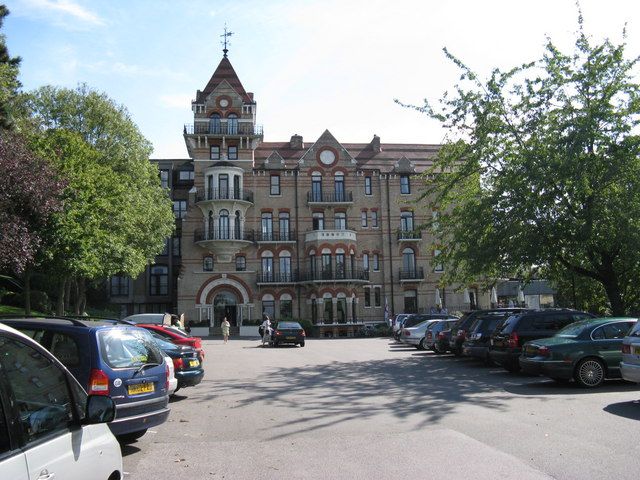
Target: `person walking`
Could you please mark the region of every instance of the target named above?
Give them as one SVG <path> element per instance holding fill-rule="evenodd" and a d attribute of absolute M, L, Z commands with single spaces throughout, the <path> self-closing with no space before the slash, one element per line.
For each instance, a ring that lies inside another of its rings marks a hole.
<path fill-rule="evenodd" d="M 221 326 L 222 334 L 224 339 L 224 343 L 226 344 L 228 340 L 230 329 L 230 324 L 226 317 L 225 316 L 221 324 Z"/>
<path fill-rule="evenodd" d="M 271 327 L 271 323 L 268 315 L 265 315 L 265 319 L 261 325 L 262 329 L 262 345 L 264 348 L 265 344 L 265 343 L 269 343 L 271 339 L 271 334 L 272 332 Z"/>

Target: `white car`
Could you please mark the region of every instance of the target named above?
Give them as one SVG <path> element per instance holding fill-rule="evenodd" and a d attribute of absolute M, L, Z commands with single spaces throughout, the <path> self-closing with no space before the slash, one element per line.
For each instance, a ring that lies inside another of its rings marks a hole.
<path fill-rule="evenodd" d="M 120 446 L 107 425 L 115 416 L 115 404 L 109 396 L 88 395 L 67 369 L 51 354 L 30 338 L 7 326 L 0 324 L 0 478 L 15 480 L 46 479 L 87 480 L 90 471 L 90 479 L 111 480 L 124 478 Z"/>
<path fill-rule="evenodd" d="M 171 314 L 165 313 L 145 313 L 141 314 L 134 314 L 126 317 L 122 320 L 133 322 L 131 323 L 140 324 L 167 325 L 171 325 Z"/>
<path fill-rule="evenodd" d="M 412 327 L 402 329 L 399 339 L 402 343 L 408 344 L 416 347 L 417 349 L 422 350 L 426 349 L 425 340 L 426 332 L 430 324 L 440 321 L 442 319 L 428 319 Z"/>
<path fill-rule="evenodd" d="M 622 347 L 622 360 L 620 364 L 621 375 L 623 379 L 631 382 L 640 383 L 640 323 L 638 321 L 623 340 Z"/>
<path fill-rule="evenodd" d="M 175 369 L 172 358 L 165 355 L 165 363 L 167 364 L 169 371 L 168 382 L 169 386 L 168 391 L 168 395 L 173 395 L 176 390 L 178 385 L 178 381 L 175 375 Z"/>

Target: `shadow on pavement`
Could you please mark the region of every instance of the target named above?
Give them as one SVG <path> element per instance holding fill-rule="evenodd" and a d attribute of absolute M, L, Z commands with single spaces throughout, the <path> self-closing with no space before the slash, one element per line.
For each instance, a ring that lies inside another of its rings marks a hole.
<path fill-rule="evenodd" d="M 120 443 L 122 456 L 124 457 L 135 454 L 141 451 L 141 449 L 133 445 L 129 444 L 121 444 Z"/>
<path fill-rule="evenodd" d="M 603 410 L 609 413 L 622 417 L 634 420 L 640 420 L 640 400 L 633 400 L 635 401 L 624 402 L 612 404 L 607 406 Z"/>

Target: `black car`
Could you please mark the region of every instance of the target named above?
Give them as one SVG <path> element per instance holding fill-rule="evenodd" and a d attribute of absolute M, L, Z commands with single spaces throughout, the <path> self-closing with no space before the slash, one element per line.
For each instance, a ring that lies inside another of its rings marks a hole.
<path fill-rule="evenodd" d="M 463 352 L 463 344 L 467 336 L 468 331 L 478 317 L 493 312 L 502 312 L 510 315 L 526 311 L 525 308 L 508 308 L 484 310 L 476 310 L 466 313 L 451 330 L 449 350 L 457 356 L 461 356 Z"/>
<path fill-rule="evenodd" d="M 477 315 L 475 320 L 469 328 L 466 338 L 462 346 L 462 354 L 466 356 L 483 360 L 487 364 L 491 364 L 492 362 L 489 356 L 489 351 L 490 337 L 494 330 L 512 314 L 502 310 L 498 311 L 488 312 Z"/>
<path fill-rule="evenodd" d="M 171 358 L 174 366 L 174 375 L 177 381 L 176 393 L 181 388 L 198 385 L 201 381 L 204 375 L 204 370 L 201 363 L 198 352 L 195 348 L 184 345 L 178 345 L 168 341 L 159 335 L 151 333 L 158 346 L 167 356 Z"/>
<path fill-rule="evenodd" d="M 529 311 L 511 316 L 500 325 L 491 336 L 489 354 L 492 361 L 499 364 L 509 371 L 515 372 L 520 370 L 519 359 L 522 352 L 522 346 L 528 341 L 551 337 L 555 335 L 559 330 L 574 322 L 595 317 L 589 313 L 566 309 L 548 309 L 544 310 Z"/>
<path fill-rule="evenodd" d="M 280 321 L 276 326 L 272 334 L 272 343 L 274 347 L 284 344 L 292 344 L 296 345 L 298 344 L 304 348 L 306 335 L 304 330 L 298 322 L 284 321 Z"/>

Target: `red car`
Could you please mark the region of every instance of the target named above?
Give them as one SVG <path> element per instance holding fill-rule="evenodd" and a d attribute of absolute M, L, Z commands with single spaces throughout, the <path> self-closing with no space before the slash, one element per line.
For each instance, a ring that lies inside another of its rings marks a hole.
<path fill-rule="evenodd" d="M 152 324 L 137 324 L 136 326 L 144 328 L 154 332 L 166 339 L 166 340 L 179 345 L 185 345 L 194 347 L 197 351 L 201 362 L 204 358 L 204 350 L 202 349 L 201 338 L 199 337 L 193 337 L 181 330 L 177 328 L 169 326 Z"/>

